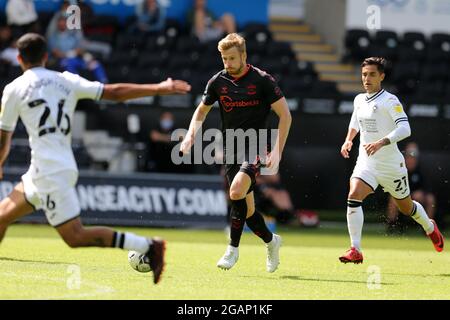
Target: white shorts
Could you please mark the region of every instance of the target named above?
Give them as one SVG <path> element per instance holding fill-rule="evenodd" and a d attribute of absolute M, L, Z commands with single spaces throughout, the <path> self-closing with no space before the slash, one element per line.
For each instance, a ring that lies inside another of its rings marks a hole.
<path fill-rule="evenodd" d="M 393 166 L 392 167 L 386 166 L 382 169 L 374 169 L 357 163 L 352 174 L 351 178 L 359 178 L 371 187 L 375 191 L 379 184 L 381 185 L 384 191 L 389 193 L 393 197 L 400 200 L 408 197 L 410 194 L 407 169 L 405 167 Z"/>
<path fill-rule="evenodd" d="M 25 198 L 36 210 L 42 209 L 45 213 L 47 220 L 52 227 L 57 227 L 79 216 L 80 214 L 80 204 L 74 187 L 77 177 L 76 173 L 70 171 L 61 173 L 38 179 L 33 179 L 30 170 L 22 176 L 22 181 L 24 186 Z"/>

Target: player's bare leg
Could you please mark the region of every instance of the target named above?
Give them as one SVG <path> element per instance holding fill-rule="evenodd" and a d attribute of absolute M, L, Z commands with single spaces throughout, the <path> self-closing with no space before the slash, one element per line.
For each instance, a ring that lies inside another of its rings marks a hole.
<path fill-rule="evenodd" d="M 80 218 L 76 218 L 57 227 L 56 229 L 67 245 L 72 248 L 93 246 L 100 247 L 113 247 L 113 239 L 115 231 L 109 228 L 105 227 L 84 227 L 81 222 Z M 148 244 L 146 249 L 142 243 L 142 248 L 138 248 L 141 250 L 135 250 L 144 254 L 148 248 Z"/>
<path fill-rule="evenodd" d="M 365 182 L 358 178 L 352 178 L 350 181 L 350 188 L 348 196 L 347 217 L 347 221 L 348 229 L 351 241 L 351 248 L 342 255 L 339 259 L 341 262 L 346 263 L 350 262 L 358 264 L 363 262 L 363 257 L 361 251 L 361 237 L 364 219 L 362 207 L 362 202 L 369 194 L 373 193 L 373 189 Z"/>
<path fill-rule="evenodd" d="M 148 239 L 128 232 L 124 233 L 115 231 L 107 227 L 84 227 L 79 217 L 67 222 L 60 226 L 56 227 L 56 229 L 65 242 L 72 248 L 96 246 L 94 247 L 116 247 L 127 250 L 133 250 L 148 255 L 154 278 L 154 283 L 158 283 L 162 274 L 164 265 L 165 241 L 159 238 Z"/>
<path fill-rule="evenodd" d="M 434 220 L 430 219 L 422 205 L 419 202 L 412 200 L 409 195 L 406 199 L 394 199 L 398 207 L 400 212 L 414 219 L 417 223 L 421 225 L 424 230 L 433 243 L 436 251 L 441 252 L 444 247 L 444 239 L 437 226 Z"/>
<path fill-rule="evenodd" d="M 24 190 L 22 181 L 16 185 L 11 193 L 4 199 L 0 203 L 0 243 L 4 236 L 9 225 L 20 218 L 29 214 L 33 212 L 34 208 L 26 201 Z"/>

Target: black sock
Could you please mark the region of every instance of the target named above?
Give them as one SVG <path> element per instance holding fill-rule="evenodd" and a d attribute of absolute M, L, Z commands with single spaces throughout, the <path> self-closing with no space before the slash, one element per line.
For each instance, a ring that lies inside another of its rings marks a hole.
<path fill-rule="evenodd" d="M 231 246 L 238 247 L 239 245 L 244 226 L 247 212 L 246 198 L 238 200 L 231 200 L 232 204 L 231 214 L 230 243 Z"/>
<path fill-rule="evenodd" d="M 125 234 L 120 232 L 115 231 L 113 235 L 113 239 L 112 242 L 111 247 L 114 247 L 123 249 L 124 244 L 125 240 Z"/>
<path fill-rule="evenodd" d="M 246 220 L 248 227 L 252 230 L 254 234 L 261 238 L 265 243 L 269 243 L 272 239 L 273 238 L 273 234 L 267 227 L 264 220 L 263 216 L 257 211 L 255 211 L 253 215 Z"/>

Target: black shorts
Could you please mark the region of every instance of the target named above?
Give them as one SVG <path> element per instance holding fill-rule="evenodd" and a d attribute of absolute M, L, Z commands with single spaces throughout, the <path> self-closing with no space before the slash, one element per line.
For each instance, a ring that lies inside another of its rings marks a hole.
<path fill-rule="evenodd" d="M 261 165 L 259 161 L 255 164 L 250 164 L 247 162 L 242 163 L 241 165 L 237 164 L 229 165 L 225 165 L 225 174 L 227 178 L 230 187 L 234 178 L 237 174 L 239 172 L 243 172 L 247 174 L 251 179 L 251 184 L 247 193 L 248 194 L 253 191 L 255 183 L 256 183 L 256 176 L 259 174 Z"/>

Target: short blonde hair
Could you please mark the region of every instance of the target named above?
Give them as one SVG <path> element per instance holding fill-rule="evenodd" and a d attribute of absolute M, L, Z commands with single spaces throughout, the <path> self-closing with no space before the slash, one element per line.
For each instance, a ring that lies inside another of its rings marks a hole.
<path fill-rule="evenodd" d="M 230 49 L 233 47 L 236 47 L 240 53 L 245 53 L 246 51 L 246 47 L 245 40 L 243 37 L 236 33 L 231 33 L 226 36 L 226 37 L 219 41 L 218 46 L 219 53 Z"/>

